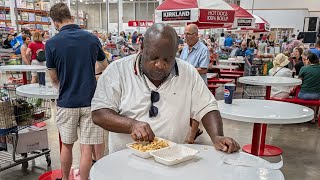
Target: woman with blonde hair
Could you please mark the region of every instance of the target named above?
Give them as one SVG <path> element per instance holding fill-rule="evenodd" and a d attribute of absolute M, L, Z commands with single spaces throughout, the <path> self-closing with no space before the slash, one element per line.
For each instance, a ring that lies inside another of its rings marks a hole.
<path fill-rule="evenodd" d="M 289 63 L 288 57 L 281 53 L 274 58 L 273 63 L 273 68 L 269 70 L 269 76 L 282 77 L 288 77 L 292 78 L 292 71 L 286 67 Z M 274 86 L 271 90 L 271 97 L 278 98 L 288 98 L 289 96 L 290 91 L 290 87 Z"/>
<path fill-rule="evenodd" d="M 28 59 L 31 61 L 31 65 L 37 65 L 46 66 L 45 61 L 39 62 L 37 59 L 37 54 L 41 53 L 39 52 L 45 50 L 45 46 L 43 42 L 43 38 L 40 32 L 39 33 L 38 31 L 33 34 L 33 41 L 35 42 L 31 42 L 28 46 L 26 54 L 30 55 L 31 59 Z M 37 83 L 38 81 L 38 76 L 37 72 L 32 72 L 32 78 L 31 83 Z"/>

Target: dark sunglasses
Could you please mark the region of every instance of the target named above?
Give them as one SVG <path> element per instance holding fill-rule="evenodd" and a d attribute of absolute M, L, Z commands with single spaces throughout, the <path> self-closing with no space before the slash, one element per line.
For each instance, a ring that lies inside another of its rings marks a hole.
<path fill-rule="evenodd" d="M 155 91 L 151 91 L 151 106 L 149 111 L 149 115 L 150 119 L 152 117 L 156 117 L 158 114 L 158 109 L 157 107 L 153 105 L 153 103 L 158 102 L 160 98 L 160 94 L 159 93 Z"/>

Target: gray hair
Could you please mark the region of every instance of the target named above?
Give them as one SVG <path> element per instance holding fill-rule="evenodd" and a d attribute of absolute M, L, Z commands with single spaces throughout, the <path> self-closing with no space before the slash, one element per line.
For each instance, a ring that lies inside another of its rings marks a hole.
<path fill-rule="evenodd" d="M 302 55 L 307 56 L 308 56 L 312 53 L 310 49 L 306 49 L 306 51 L 305 49 Z"/>

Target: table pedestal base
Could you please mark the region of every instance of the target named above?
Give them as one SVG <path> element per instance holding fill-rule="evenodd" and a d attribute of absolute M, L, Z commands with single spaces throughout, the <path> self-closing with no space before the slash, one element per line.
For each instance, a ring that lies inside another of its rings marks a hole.
<path fill-rule="evenodd" d="M 58 178 L 62 178 L 62 176 L 61 169 L 56 169 L 58 170 L 53 170 L 45 173 L 40 176 L 39 179 L 40 180 L 56 180 Z M 71 180 L 80 180 L 80 174 L 78 169 L 71 169 L 70 174 L 68 179 Z"/>
<path fill-rule="evenodd" d="M 264 151 L 260 151 L 258 155 L 259 156 L 277 156 L 282 154 L 282 149 L 275 146 L 269 145 L 266 144 L 264 148 Z M 247 153 L 252 154 L 251 151 L 252 145 L 250 144 L 248 145 L 243 146 L 242 150 Z"/>

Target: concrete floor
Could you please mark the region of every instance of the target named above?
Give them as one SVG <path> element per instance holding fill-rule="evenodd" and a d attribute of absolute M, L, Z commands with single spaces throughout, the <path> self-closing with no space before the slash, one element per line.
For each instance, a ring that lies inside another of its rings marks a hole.
<path fill-rule="evenodd" d="M 284 167 L 281 169 L 286 179 L 293 180 L 318 180 L 320 176 L 320 131 L 315 124 L 305 123 L 300 124 L 286 125 L 272 125 L 268 126 L 267 139 L 267 143 L 281 147 L 283 151 Z M 26 170 L 22 170 L 20 165 L 10 169 L 0 172 L 0 180 L 33 180 L 38 179 L 39 175 L 50 169 L 57 169 L 60 167 L 59 160 L 59 154 L 58 135 L 55 123 L 51 120 L 46 121 L 49 135 L 49 144 L 51 151 L 52 164 L 51 168 L 47 168 L 46 160 L 43 156 L 38 158 L 33 162 L 29 162 L 29 168 Z M 252 130 L 252 124 L 228 120 L 224 120 L 224 131 L 226 136 L 233 137 L 242 146 L 251 142 Z M 78 143 L 75 143 L 74 150 L 73 167 L 79 167 L 79 158 L 80 152 Z M 217 99 L 222 99 L 222 88 L 218 89 Z M 265 158 L 270 161 L 278 161 L 279 157 L 274 158 Z M 237 98 L 240 98 L 240 93 L 237 93 Z M 240 92 L 242 88 L 238 88 L 238 92 Z"/>

